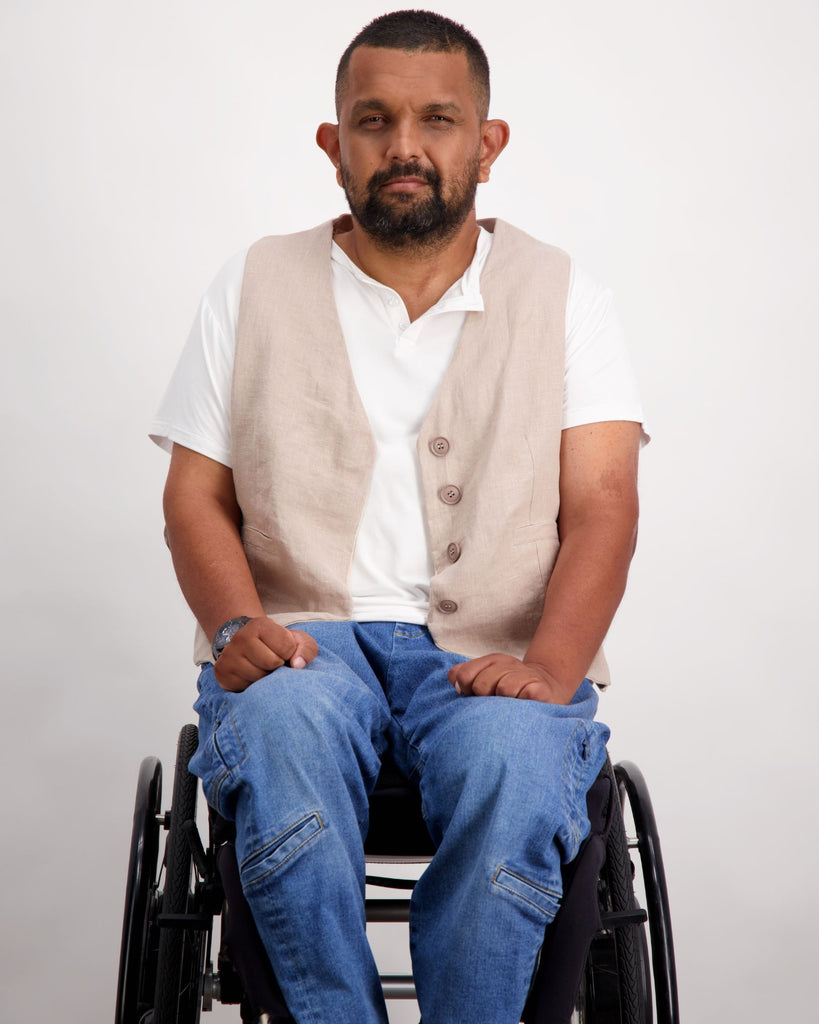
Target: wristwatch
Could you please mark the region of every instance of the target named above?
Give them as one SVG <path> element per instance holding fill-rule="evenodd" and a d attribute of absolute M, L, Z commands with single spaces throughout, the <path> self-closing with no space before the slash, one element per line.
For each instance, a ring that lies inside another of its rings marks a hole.
<path fill-rule="evenodd" d="M 252 619 L 248 616 L 241 616 L 229 620 L 219 627 L 215 633 L 212 645 L 212 651 L 215 662 L 219 657 L 224 649 L 238 631 Z"/>

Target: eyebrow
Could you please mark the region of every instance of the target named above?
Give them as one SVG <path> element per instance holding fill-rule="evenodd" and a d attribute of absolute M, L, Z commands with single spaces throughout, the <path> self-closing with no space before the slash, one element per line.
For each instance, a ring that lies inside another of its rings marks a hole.
<path fill-rule="evenodd" d="M 389 110 L 389 104 L 377 98 L 356 100 L 351 110 L 351 117 L 357 117 L 367 113 Z M 450 101 L 433 101 L 423 106 L 420 111 L 424 114 L 439 113 L 461 114 L 461 108 L 457 103 Z"/>
<path fill-rule="evenodd" d="M 461 109 L 457 103 L 450 101 L 442 101 L 440 102 L 433 102 L 426 105 L 422 108 L 422 113 L 442 113 L 461 114 Z"/>

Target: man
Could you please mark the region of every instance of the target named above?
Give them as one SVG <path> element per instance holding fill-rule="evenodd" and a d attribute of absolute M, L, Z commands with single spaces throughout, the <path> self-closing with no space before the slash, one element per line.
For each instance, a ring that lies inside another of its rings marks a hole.
<path fill-rule="evenodd" d="M 623 592 L 637 533 L 636 471 L 642 416 L 607 294 L 596 289 L 565 255 L 500 222 L 477 223 L 474 196 L 510 137 L 506 122 L 488 118 L 489 74 L 482 48 L 464 28 L 429 12 L 400 12 L 377 19 L 351 42 L 338 67 L 336 124 L 321 124 L 316 141 L 333 163 L 352 214 L 298 235 L 265 238 L 228 264 L 208 293 L 152 434 L 173 452 L 164 501 L 168 537 L 180 585 L 198 621 L 200 745 L 191 767 L 202 778 L 209 803 L 235 822 L 242 884 L 291 1012 L 298 1024 L 384 1024 L 386 1012 L 365 930 L 363 903 L 367 799 L 386 748 L 418 787 L 437 852 L 413 893 L 410 942 L 423 1024 L 515 1024 L 520 1016 L 544 934 L 560 903 L 560 865 L 572 858 L 588 829 L 584 796 L 603 763 L 608 729 L 594 720 L 597 684 L 608 682 L 600 647 Z"/>

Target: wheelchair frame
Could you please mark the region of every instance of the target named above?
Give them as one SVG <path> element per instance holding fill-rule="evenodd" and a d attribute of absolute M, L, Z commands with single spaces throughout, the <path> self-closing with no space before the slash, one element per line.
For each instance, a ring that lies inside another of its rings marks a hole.
<path fill-rule="evenodd" d="M 146 757 L 140 765 L 135 801 L 121 945 L 115 1024 L 196 1024 L 215 1002 L 240 1005 L 243 1022 L 285 1024 L 290 1018 L 240 888 L 230 825 L 212 814 L 208 847 L 203 845 L 196 823 L 198 781 L 187 769 L 197 745 L 197 726 L 185 725 L 179 734 L 171 808 L 162 812 L 162 765 L 156 757 Z M 592 830 L 574 861 L 564 869 L 564 896 L 559 914 L 548 928 L 533 986 L 522 1018 L 525 1024 L 652 1024 L 655 1010 L 657 1024 L 679 1024 L 676 971 L 666 882 L 655 818 L 645 781 L 638 767 L 627 760 L 612 767 L 608 761 L 588 796 Z M 421 823 L 417 798 L 406 783 L 386 766 L 371 801 L 371 830 L 364 848 L 380 865 L 411 850 L 413 860 L 431 856 L 434 848 Z M 409 899 L 367 898 L 367 922 L 408 921 Z M 412 976 L 381 976 L 385 999 L 415 998 Z M 638 851 L 648 909 L 640 909 L 634 892 L 631 850 Z M 411 889 L 414 881 L 367 874 L 367 884 L 394 889 Z M 213 919 L 221 915 L 221 939 L 216 971 L 213 966 Z M 622 812 L 629 807 L 637 836 L 626 838 Z M 168 833 L 161 857 L 161 832 Z"/>

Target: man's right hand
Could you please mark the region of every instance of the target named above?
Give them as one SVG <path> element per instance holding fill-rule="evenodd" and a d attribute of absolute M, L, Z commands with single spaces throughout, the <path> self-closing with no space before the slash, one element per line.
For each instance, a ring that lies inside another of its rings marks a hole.
<path fill-rule="evenodd" d="M 292 668 L 303 668 L 317 655 L 318 647 L 314 639 L 304 631 L 287 629 L 264 615 L 252 619 L 234 634 L 215 663 L 214 674 L 221 687 L 232 692 L 240 692 L 248 688 L 252 683 L 288 662 Z"/>

